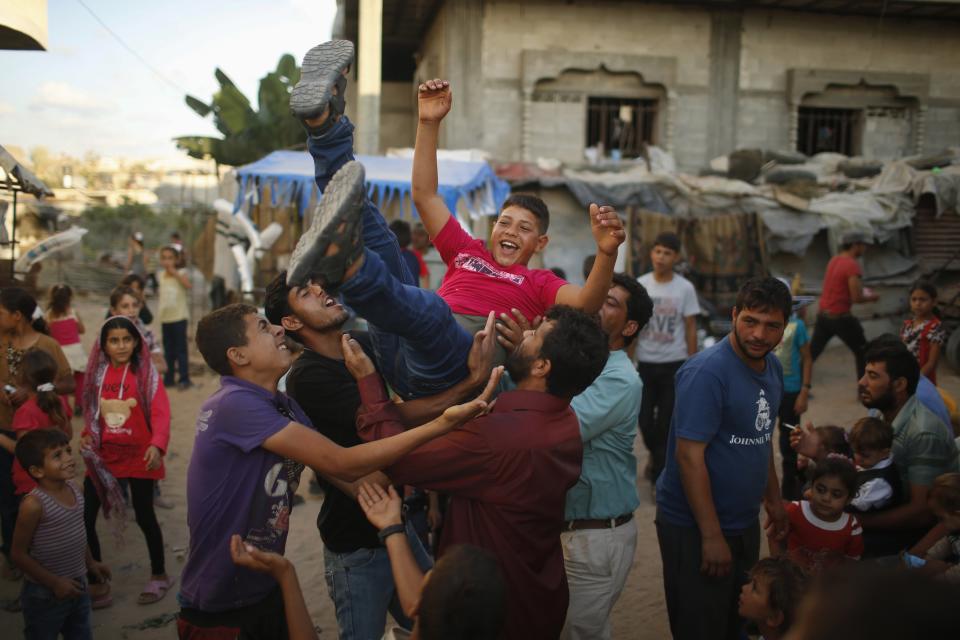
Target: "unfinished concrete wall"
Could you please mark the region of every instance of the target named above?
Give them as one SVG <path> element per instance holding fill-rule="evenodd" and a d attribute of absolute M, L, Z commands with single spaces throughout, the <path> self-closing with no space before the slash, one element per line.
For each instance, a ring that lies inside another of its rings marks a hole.
<path fill-rule="evenodd" d="M 410 83 L 402 82 L 384 83 L 381 87 L 381 100 L 379 145 L 382 152 L 392 147 L 410 147 L 414 145 L 416 128 L 416 98 L 415 89 Z"/>

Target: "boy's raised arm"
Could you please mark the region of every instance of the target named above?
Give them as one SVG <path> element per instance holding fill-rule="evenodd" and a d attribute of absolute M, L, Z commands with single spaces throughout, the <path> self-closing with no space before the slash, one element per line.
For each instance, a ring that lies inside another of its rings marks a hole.
<path fill-rule="evenodd" d="M 438 191 L 437 149 L 440 124 L 442 120 L 449 111 L 452 103 L 452 92 L 448 82 L 440 80 L 430 80 L 420 85 L 418 91 L 419 118 L 415 145 L 412 174 L 412 193 L 414 204 L 430 237 L 435 238 L 443 228 L 452 215 Z"/>
<path fill-rule="evenodd" d="M 626 236 L 622 222 L 613 207 L 591 204 L 589 210 L 591 229 L 597 245 L 596 259 L 583 287 L 567 283 L 557 291 L 555 302 L 580 309 L 587 313 L 595 313 L 600 309 L 610 288 L 615 267 L 619 245 L 623 243 Z"/>

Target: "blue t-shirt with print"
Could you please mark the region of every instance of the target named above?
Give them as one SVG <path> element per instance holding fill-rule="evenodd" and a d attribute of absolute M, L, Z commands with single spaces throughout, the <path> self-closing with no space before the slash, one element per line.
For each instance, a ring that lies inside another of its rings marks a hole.
<path fill-rule="evenodd" d="M 784 331 L 783 338 L 774 352 L 783 368 L 783 388 L 786 393 L 796 393 L 800 391 L 802 386 L 802 359 L 800 349 L 810 341 L 805 322 L 796 315 L 792 315 Z"/>
<path fill-rule="evenodd" d="M 772 449 L 773 428 L 783 391 L 781 366 L 773 352 L 766 355 L 764 372 L 758 372 L 748 366 L 732 349 L 729 336 L 714 346 L 692 357 L 678 370 L 675 383 L 676 400 L 667 443 L 666 465 L 658 480 L 656 496 L 659 518 L 675 526 L 696 526 L 681 480 L 676 455 L 677 437 L 707 443 L 704 456 L 710 480 L 713 500 L 720 524 L 725 533 L 739 533 L 756 523 L 768 476 L 768 464 Z"/>

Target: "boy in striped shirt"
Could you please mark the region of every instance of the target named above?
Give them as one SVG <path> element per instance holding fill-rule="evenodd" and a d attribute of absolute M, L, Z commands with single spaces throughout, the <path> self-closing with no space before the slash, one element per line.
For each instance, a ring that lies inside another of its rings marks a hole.
<path fill-rule="evenodd" d="M 111 577 L 108 566 L 94 560 L 88 547 L 83 521 L 83 491 L 70 481 L 76 474 L 76 464 L 67 435 L 57 429 L 41 429 L 28 432 L 19 439 L 15 451 L 16 458 L 38 485 L 22 499 L 13 538 L 11 557 L 24 573 L 25 577 L 21 598 L 27 638 L 54 638 L 60 635 L 69 640 L 84 640 L 92 638 L 90 623 L 91 602 L 87 587 L 86 576 L 88 572 L 104 582 Z"/>

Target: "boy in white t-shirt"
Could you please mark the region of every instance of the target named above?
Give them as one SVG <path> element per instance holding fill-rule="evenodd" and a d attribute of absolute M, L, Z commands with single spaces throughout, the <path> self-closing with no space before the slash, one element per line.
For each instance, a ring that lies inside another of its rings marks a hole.
<path fill-rule="evenodd" d="M 696 291 L 689 281 L 672 270 L 680 257 L 681 241 L 674 232 L 662 232 L 656 238 L 650 254 L 653 270 L 637 279 L 647 291 L 654 303 L 653 315 L 639 337 L 637 348 L 637 367 L 644 389 L 639 420 L 639 427 L 650 456 L 645 473 L 653 483 L 663 469 L 668 434 L 674 403 L 674 375 L 687 357 L 697 353 L 696 317 L 700 312 Z"/>

